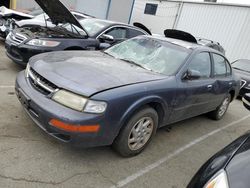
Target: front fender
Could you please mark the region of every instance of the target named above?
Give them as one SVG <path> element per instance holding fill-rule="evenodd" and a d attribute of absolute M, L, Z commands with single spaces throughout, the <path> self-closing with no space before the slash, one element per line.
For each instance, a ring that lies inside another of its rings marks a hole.
<path fill-rule="evenodd" d="M 154 95 L 152 96 L 147 96 L 139 99 L 129 106 L 121 118 L 120 121 L 121 129 L 123 126 L 129 119 L 134 113 L 144 106 L 145 106 L 151 103 L 157 103 L 161 105 L 163 112 L 163 116 L 165 120 L 168 116 L 169 118 L 168 108 L 168 104 L 159 96 Z"/>

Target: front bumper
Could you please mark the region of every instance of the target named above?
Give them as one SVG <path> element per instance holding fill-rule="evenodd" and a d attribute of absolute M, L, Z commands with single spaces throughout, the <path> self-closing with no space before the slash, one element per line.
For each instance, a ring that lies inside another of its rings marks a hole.
<path fill-rule="evenodd" d="M 43 53 L 52 51 L 52 49 L 42 48 L 31 46 L 23 44 L 17 45 L 13 44 L 7 40 L 6 39 L 5 45 L 6 51 L 6 55 L 14 62 L 22 66 L 26 66 L 27 62 L 28 64 L 29 59 L 35 55 L 37 55 Z"/>
<path fill-rule="evenodd" d="M 53 101 L 35 89 L 24 75 L 24 70 L 18 74 L 15 87 L 18 99 L 19 99 L 26 112 L 31 118 L 40 128 L 51 136 L 59 140 L 73 145 L 79 147 L 93 147 L 98 146 L 111 145 L 116 135 L 114 131 L 110 122 L 105 114 L 102 115 L 90 114 L 75 111 L 61 105 Z M 100 125 L 99 131 L 95 133 L 88 133 L 68 132 L 55 127 L 50 125 L 49 122 L 52 119 L 57 119 L 65 123 L 76 125 Z"/>
<path fill-rule="evenodd" d="M 244 87 L 240 89 L 239 96 L 242 97 L 247 93 L 250 93 L 250 89 L 248 89 Z"/>

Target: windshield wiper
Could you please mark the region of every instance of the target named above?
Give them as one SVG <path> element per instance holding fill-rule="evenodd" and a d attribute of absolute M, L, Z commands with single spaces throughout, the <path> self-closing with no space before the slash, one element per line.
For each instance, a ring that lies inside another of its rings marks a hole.
<path fill-rule="evenodd" d="M 152 70 L 145 67 L 139 64 L 138 64 L 131 60 L 120 58 L 119 59 L 121 60 L 129 63 L 139 67 L 147 70 L 152 71 Z"/>

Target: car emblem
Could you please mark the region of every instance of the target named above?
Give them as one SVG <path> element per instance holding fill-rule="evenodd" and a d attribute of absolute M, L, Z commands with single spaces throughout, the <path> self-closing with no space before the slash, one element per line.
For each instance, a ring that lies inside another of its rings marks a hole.
<path fill-rule="evenodd" d="M 35 80 L 34 78 L 34 84 L 36 85 L 40 82 L 40 78 L 36 78 Z"/>

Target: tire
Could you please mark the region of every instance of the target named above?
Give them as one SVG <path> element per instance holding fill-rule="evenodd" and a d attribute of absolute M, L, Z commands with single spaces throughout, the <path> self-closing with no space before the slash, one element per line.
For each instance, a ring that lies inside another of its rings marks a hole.
<path fill-rule="evenodd" d="M 229 93 L 224 99 L 222 103 L 221 102 L 220 106 L 217 107 L 216 110 L 213 111 L 208 114 L 211 119 L 216 120 L 221 120 L 223 118 L 227 111 L 230 103 L 231 101 L 231 96 Z"/>
<path fill-rule="evenodd" d="M 125 157 L 129 157 L 137 155 L 143 151 L 145 147 L 149 144 L 152 138 L 156 132 L 158 125 L 158 116 L 157 112 L 153 109 L 149 107 L 147 107 L 139 111 L 130 118 L 122 129 L 112 145 L 114 150 L 118 152 L 121 156 Z"/>

